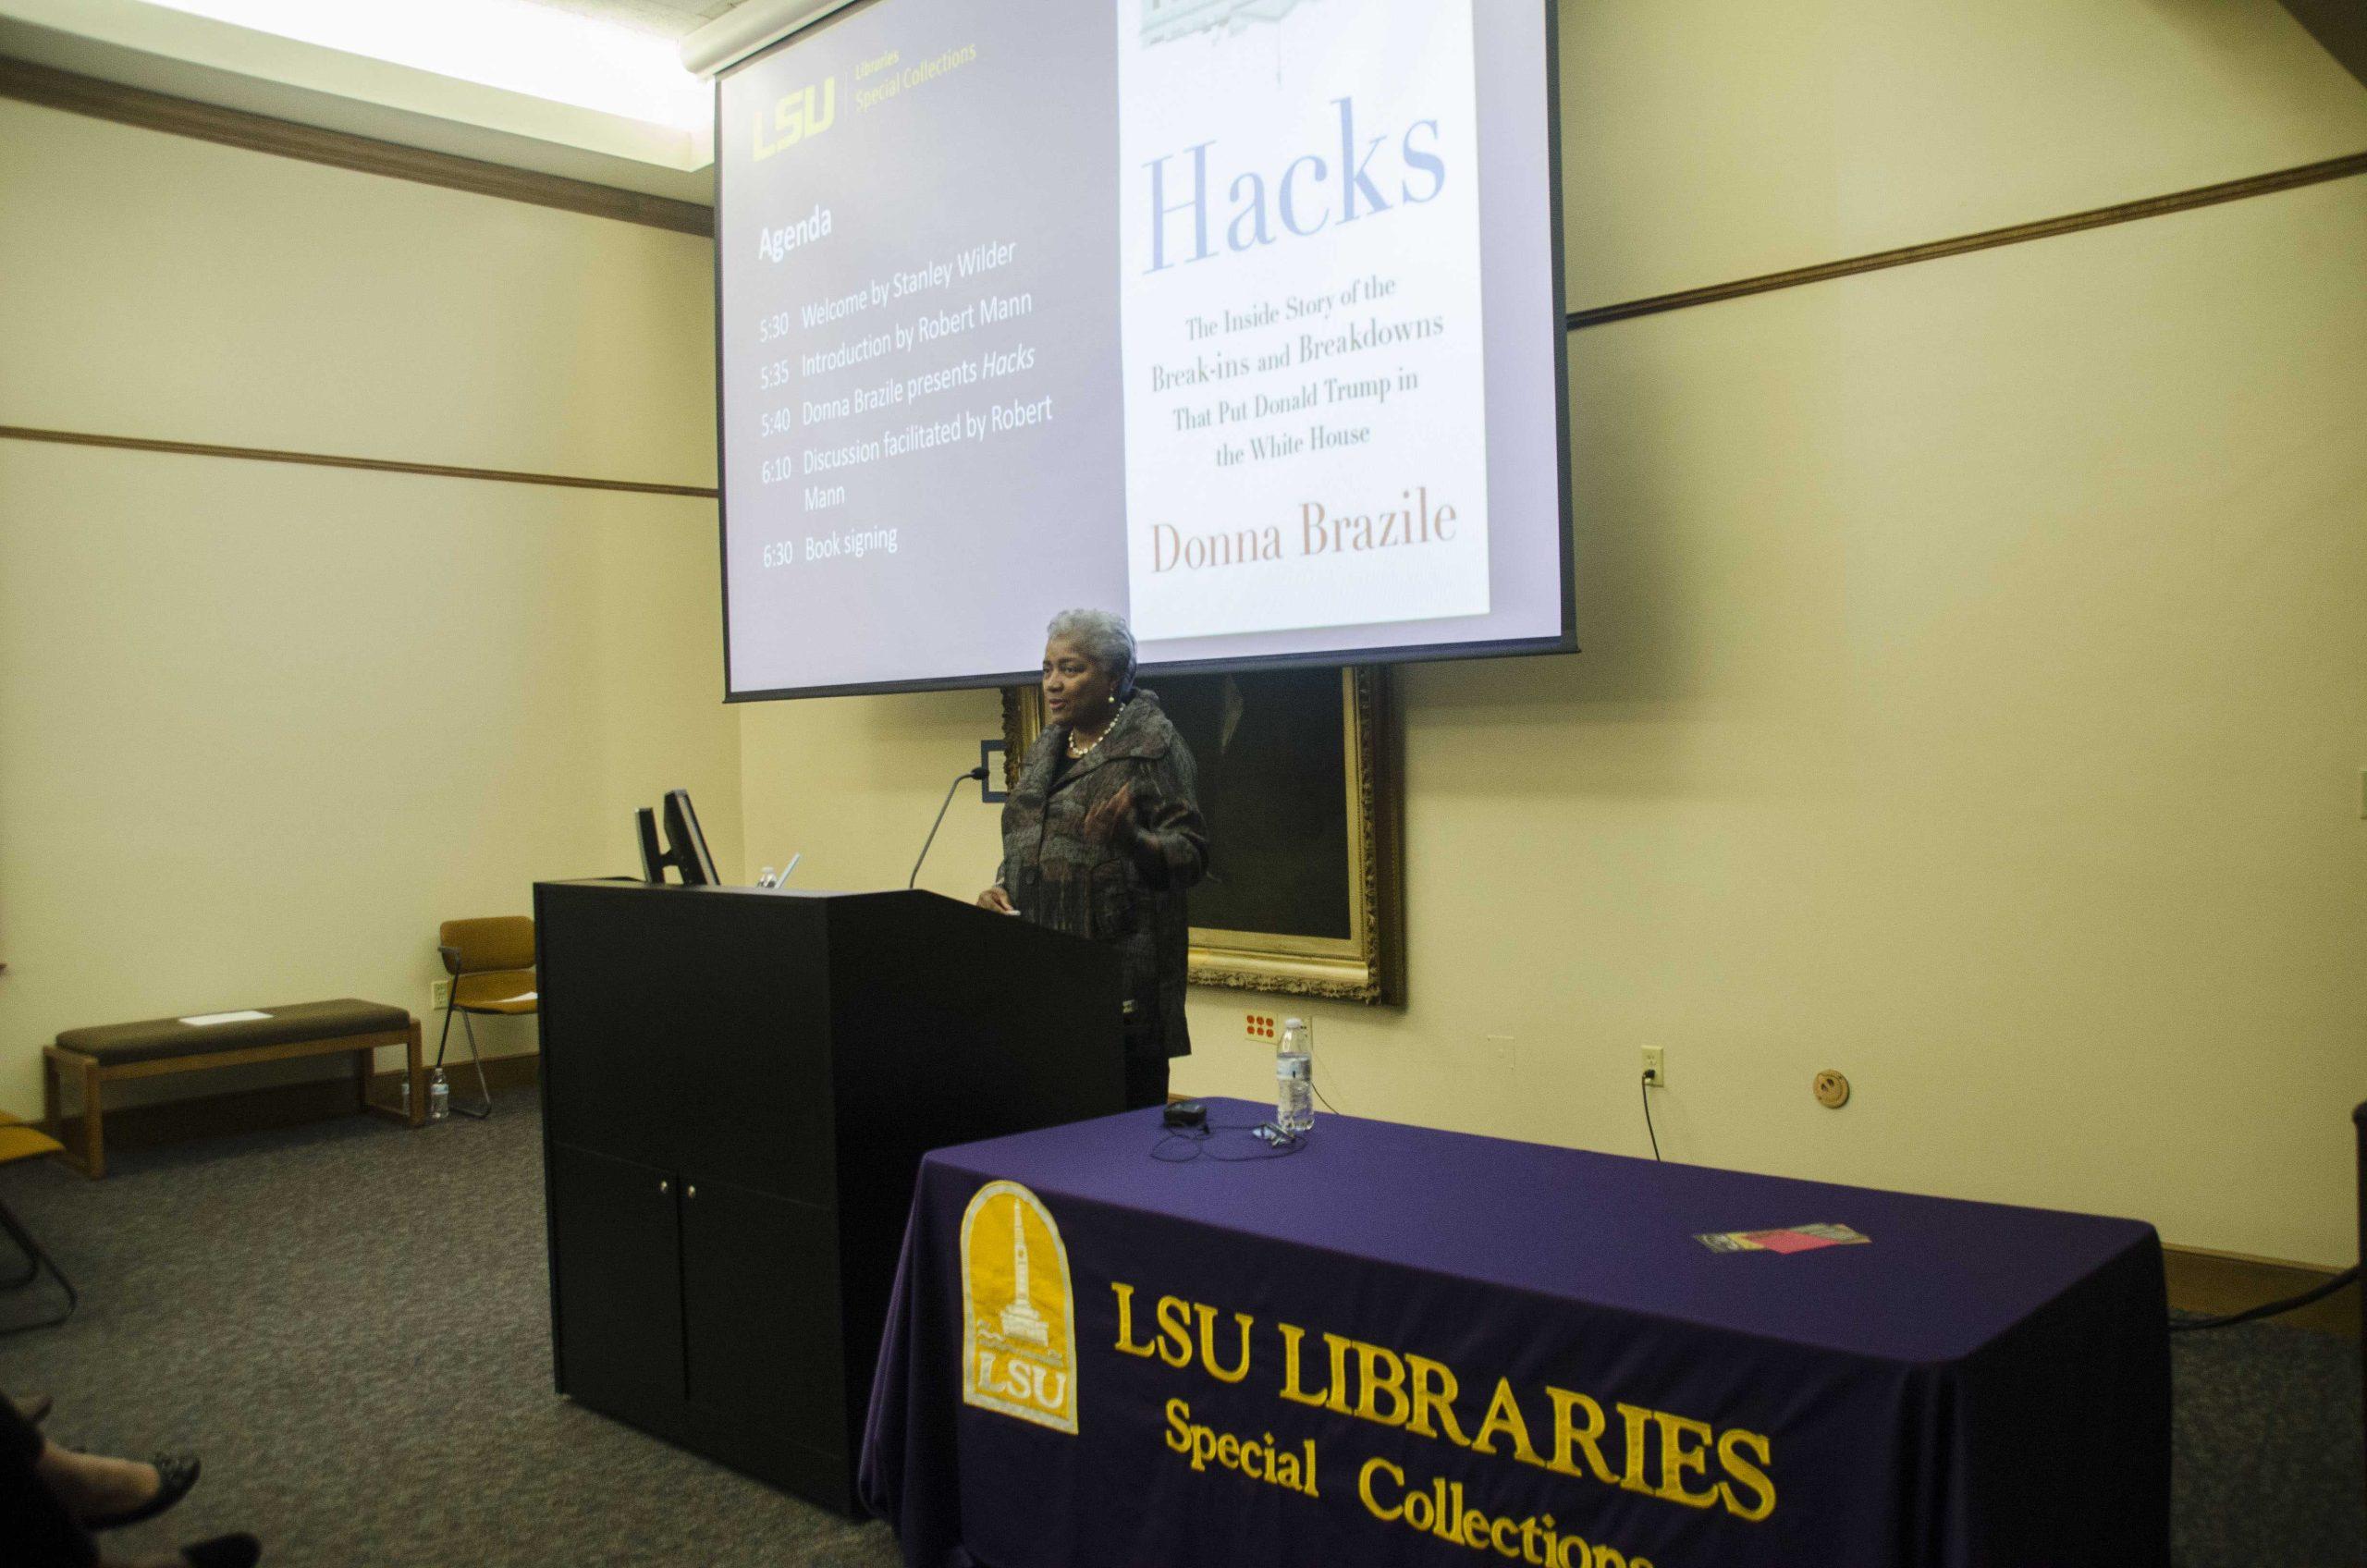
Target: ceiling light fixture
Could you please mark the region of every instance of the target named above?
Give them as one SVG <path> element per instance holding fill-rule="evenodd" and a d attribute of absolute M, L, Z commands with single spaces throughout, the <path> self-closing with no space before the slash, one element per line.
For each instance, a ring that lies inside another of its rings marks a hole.
<path fill-rule="evenodd" d="M 675 129 L 695 131 L 711 123 L 713 88 L 682 67 L 677 43 L 663 37 L 525 0 L 151 0 L 152 4 L 315 45 Z"/>

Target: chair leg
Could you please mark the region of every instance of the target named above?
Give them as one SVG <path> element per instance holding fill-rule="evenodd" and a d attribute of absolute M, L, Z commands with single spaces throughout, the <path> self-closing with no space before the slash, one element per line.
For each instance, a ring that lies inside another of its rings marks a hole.
<path fill-rule="evenodd" d="M 63 1109 L 62 1086 L 69 1071 L 82 1086 L 86 1106 L 93 1090 L 83 1072 L 83 1058 L 53 1046 L 43 1048 L 44 1113 L 47 1132 L 64 1145 L 56 1156 L 67 1167 L 85 1175 L 91 1175 L 86 1158 L 88 1150 L 82 1137 L 88 1131 L 87 1121 L 81 1132 L 69 1140 Z"/>
<path fill-rule="evenodd" d="M 405 1051 L 405 1072 L 407 1075 L 410 1125 L 415 1129 L 423 1125 L 425 1119 L 426 1081 L 423 1062 L 422 1025 L 414 1017 L 409 1024 Z"/>
<path fill-rule="evenodd" d="M 473 1034 L 472 1014 L 464 1012 L 462 1020 L 472 1057 L 480 1084 L 481 1104 L 478 1109 L 472 1109 L 456 1104 L 452 1108 L 459 1113 L 478 1120 L 488 1119 L 493 1109 L 488 1084 Z"/>
<path fill-rule="evenodd" d="M 19 1324 L 0 1327 L 0 1337 L 63 1324 L 79 1308 L 79 1291 L 52 1256 L 44 1251 L 4 1204 L 0 1204 L 0 1231 L 5 1231 L 28 1260 L 30 1271 L 19 1285 L 31 1283 L 44 1268 L 57 1282 L 66 1296 L 65 1306 L 52 1316 Z"/>
<path fill-rule="evenodd" d="M 85 1059 L 80 1067 L 81 1090 L 83 1102 L 82 1130 L 83 1133 L 82 1171 L 91 1180 L 102 1180 L 106 1172 L 104 1146 L 101 1067 L 95 1059 Z"/>

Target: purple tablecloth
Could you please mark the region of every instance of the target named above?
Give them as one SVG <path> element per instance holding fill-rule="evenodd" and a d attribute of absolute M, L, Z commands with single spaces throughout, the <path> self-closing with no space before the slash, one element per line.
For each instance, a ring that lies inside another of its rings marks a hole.
<path fill-rule="evenodd" d="M 2169 1382 L 2161 1248 L 2150 1225 L 1664 1164 L 1333 1116 L 1296 1153 L 1277 1159 L 1245 1133 L 1265 1109 L 1216 1100 L 1206 1145 L 1164 1141 L 1153 1110 L 935 1152 L 921 1168 L 873 1393 L 860 1475 L 865 1502 L 896 1526 L 914 1568 L 1458 1562 L 1479 1557 L 1583 1568 L 2164 1565 L 2167 1559 Z M 1697 1234 L 1837 1222 L 1871 1239 L 1809 1252 L 1712 1252 Z"/>

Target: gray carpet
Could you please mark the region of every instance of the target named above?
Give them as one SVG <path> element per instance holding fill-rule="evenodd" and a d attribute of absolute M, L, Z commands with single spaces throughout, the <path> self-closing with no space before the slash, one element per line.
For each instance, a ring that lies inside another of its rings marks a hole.
<path fill-rule="evenodd" d="M 2179 1568 L 2216 1568 L 2276 1563 L 2300 1568 L 2351 1568 L 2367 1563 L 2367 1482 L 2362 1482 L 2360 1347 L 2355 1340 L 2263 1322 L 2173 1336 L 2174 1400 L 2174 1553 Z"/>
<path fill-rule="evenodd" d="M 453 1121 L 415 1133 L 362 1118 L 110 1157 L 110 1178 L 93 1184 L 51 1162 L 0 1170 L 0 1194 L 85 1292 L 83 1308 L 66 1327 L 0 1341 L 0 1389 L 54 1392 L 53 1435 L 72 1446 L 142 1456 L 161 1446 L 199 1451 L 207 1468 L 189 1502 L 129 1537 L 154 1549 L 239 1528 L 264 1537 L 266 1564 L 544 1565 L 882 1568 L 901 1561 L 884 1525 L 851 1523 L 568 1403 L 552 1393 L 538 1103 L 532 1090 L 501 1095 L 491 1121 Z"/>
<path fill-rule="evenodd" d="M 558 1400 L 551 1391 L 537 1103 L 531 1091 L 504 1095 L 490 1123 L 454 1121 L 416 1133 L 361 1118 L 110 1158 L 117 1174 L 93 1184 L 50 1162 L 0 1170 L 0 1193 L 86 1290 L 84 1309 L 67 1327 L 0 1341 L 0 1389 L 55 1392 L 54 1433 L 71 1445 L 134 1454 L 183 1446 L 205 1455 L 206 1476 L 189 1502 L 129 1542 L 157 1547 L 241 1527 L 263 1536 L 270 1564 L 662 1565 L 883 1568 L 898 1561 L 892 1537 L 795 1501 Z M 2333 1337 L 2265 1324 L 2176 1339 L 2177 1568 L 2366 1563 L 2357 1346 Z"/>

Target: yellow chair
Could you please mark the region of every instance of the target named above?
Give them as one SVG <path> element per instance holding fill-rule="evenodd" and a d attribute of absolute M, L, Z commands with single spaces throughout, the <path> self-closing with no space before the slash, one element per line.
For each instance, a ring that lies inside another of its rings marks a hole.
<path fill-rule="evenodd" d="M 493 1105 L 471 1021 L 475 1014 L 518 1016 L 538 1012 L 534 922 L 525 916 L 445 921 L 439 927 L 438 952 L 452 981 L 435 1064 L 441 1069 L 453 1012 L 460 1013 L 480 1083 L 482 1104 L 478 1109 L 453 1108 L 479 1120 L 489 1116 Z"/>
<path fill-rule="evenodd" d="M 79 1292 L 55 1261 L 30 1234 L 5 1204 L 0 1204 L 0 1232 L 5 1232 L 23 1254 L 27 1264 L 21 1276 L 0 1279 L 0 1289 L 16 1290 L 34 1284 L 44 1267 L 67 1296 L 64 1308 L 49 1317 L 0 1328 L 0 1336 L 63 1323 L 79 1306 Z M 13 1115 L 0 1111 L 0 1165 L 63 1152 L 60 1143 Z"/>

